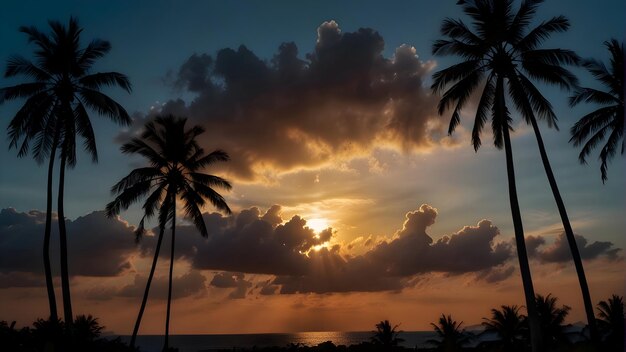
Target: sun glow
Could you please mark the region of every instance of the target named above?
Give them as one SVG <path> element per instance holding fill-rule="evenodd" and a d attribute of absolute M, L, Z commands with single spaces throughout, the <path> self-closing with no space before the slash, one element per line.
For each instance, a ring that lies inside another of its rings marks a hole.
<path fill-rule="evenodd" d="M 313 230 L 314 232 L 319 234 L 321 232 L 329 227 L 329 222 L 327 219 L 321 218 L 314 218 L 306 220 L 306 226 Z"/>

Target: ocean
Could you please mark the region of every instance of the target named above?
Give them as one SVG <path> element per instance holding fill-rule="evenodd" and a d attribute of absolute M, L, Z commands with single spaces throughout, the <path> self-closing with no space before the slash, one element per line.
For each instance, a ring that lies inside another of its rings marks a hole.
<path fill-rule="evenodd" d="M 284 347 L 291 343 L 295 344 L 299 343 L 308 346 L 314 346 L 322 342 L 331 341 L 336 345 L 345 345 L 358 344 L 365 341 L 369 341 L 375 332 L 368 331 L 364 332 L 312 332 L 288 333 L 242 334 L 191 335 L 170 335 L 170 346 L 178 348 L 180 352 L 197 352 L 209 350 L 222 349 L 244 348 L 277 346 Z M 435 332 L 421 331 L 401 332 L 398 337 L 404 339 L 401 345 L 407 347 L 427 347 L 426 341 L 435 337 Z M 163 346 L 163 335 L 139 335 L 136 341 L 142 352 L 160 352 Z M 120 336 L 125 343 L 130 340 L 130 336 Z"/>

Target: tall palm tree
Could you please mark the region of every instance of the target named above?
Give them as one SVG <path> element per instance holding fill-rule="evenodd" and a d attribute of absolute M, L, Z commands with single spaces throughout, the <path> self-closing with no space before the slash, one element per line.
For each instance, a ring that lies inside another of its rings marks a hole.
<path fill-rule="evenodd" d="M 579 57 L 571 51 L 560 49 L 538 49 L 539 45 L 554 32 L 561 32 L 569 29 L 569 21 L 563 16 L 554 17 L 531 29 L 528 28 L 542 0 L 524 0 L 515 14 L 512 8 L 513 1 L 477 0 L 473 1 L 459 1 L 465 13 L 473 19 L 474 30 L 470 29 L 462 20 L 445 19 L 440 32 L 449 39 L 435 41 L 433 49 L 434 54 L 461 56 L 465 61 L 435 73 L 432 89 L 439 94 L 450 85 L 443 95 L 439 105 L 439 114 L 456 102 L 449 128 L 450 135 L 460 122 L 460 112 L 467 102 L 472 92 L 484 85 L 477 109 L 472 135 L 472 142 L 476 152 L 481 145 L 480 135 L 490 111 L 495 146 L 500 148 L 504 145 L 506 155 L 509 191 L 516 242 L 528 313 L 533 351 L 541 350 L 537 315 L 533 303 L 534 293 L 524 241 L 523 229 L 517 196 L 509 130 L 511 121 L 505 98 L 506 93 L 526 122 L 532 125 L 538 145 L 542 162 L 562 221 L 579 280 L 588 322 L 593 338 L 597 337 L 592 304 L 582 262 L 568 216 L 549 161 L 537 122 L 537 117 L 546 121 L 549 127 L 556 127 L 557 119 L 549 102 L 530 80 L 534 79 L 568 89 L 577 85 L 577 78 L 561 65 L 578 63 Z"/>
<path fill-rule="evenodd" d="M 582 102 L 598 104 L 602 107 L 582 117 L 571 129 L 571 141 L 576 146 L 583 146 L 579 155 L 580 163 L 586 163 L 586 158 L 596 146 L 608 135 L 606 142 L 599 155 L 601 162 L 600 170 L 603 184 L 607 179 L 607 171 L 608 163 L 615 155 L 619 149 L 622 155 L 624 151 L 624 132 L 626 116 L 624 110 L 624 46 L 614 38 L 604 43 L 611 55 L 609 69 L 600 61 L 591 59 L 583 61 L 583 66 L 599 81 L 606 87 L 608 91 L 603 91 L 592 88 L 579 88 L 570 99 L 570 105 L 574 106 Z"/>
<path fill-rule="evenodd" d="M 565 329 L 568 326 L 563 324 L 571 308 L 565 305 L 557 308 L 557 298 L 549 294 L 545 297 L 537 293 L 536 300 L 537 310 L 539 314 L 544 341 L 544 346 L 547 348 L 554 348 L 560 343 L 565 344 L 569 343 Z"/>
<path fill-rule="evenodd" d="M 224 151 L 216 150 L 208 154 L 198 145 L 196 138 L 205 131 L 201 126 L 195 126 L 187 130 L 185 126 L 187 119 L 170 116 L 158 117 L 152 122 L 147 123 L 141 136 L 123 145 L 121 149 L 123 153 L 138 154 L 148 159 L 149 166 L 135 169 L 113 186 L 112 193 L 118 196 L 106 206 L 108 216 L 114 216 L 127 208 L 133 203 L 145 197 L 144 212 L 137 234 L 141 234 L 145 219 L 151 218 L 158 209 L 159 235 L 151 269 L 131 341 L 133 347 L 146 303 L 151 282 L 156 266 L 165 225 L 170 222 L 172 231 L 164 351 L 169 348 L 169 328 L 174 258 L 177 200 L 180 198 L 186 215 L 194 224 L 202 236 L 207 237 L 207 231 L 201 211 L 207 200 L 218 209 L 228 214 L 232 213 L 223 197 L 215 191 L 213 187 L 231 190 L 231 184 L 223 178 L 200 172 L 204 168 L 219 161 L 228 161 L 229 157 Z"/>
<path fill-rule="evenodd" d="M 401 332 L 396 329 L 400 326 L 398 325 L 392 326 L 388 320 L 384 320 L 375 325 L 377 330 L 372 338 L 372 342 L 385 346 L 386 348 L 390 348 L 399 344 L 399 343 L 404 341 L 404 339 L 398 337 L 399 333 Z"/>
<path fill-rule="evenodd" d="M 493 308 L 491 312 L 492 317 L 488 319 L 483 317 L 484 322 L 482 323 L 485 333 L 493 333 L 497 335 L 499 339 L 500 350 L 505 351 L 520 351 L 524 349 L 524 337 L 526 336 L 527 328 L 526 317 L 519 313 L 520 308 L 516 305 L 510 306 L 502 305 L 500 310 Z"/>
<path fill-rule="evenodd" d="M 624 304 L 622 296 L 613 295 L 606 301 L 600 301 L 597 306 L 598 312 L 598 325 L 607 344 L 616 351 L 624 351 L 624 339 L 625 327 Z"/>
<path fill-rule="evenodd" d="M 431 339 L 426 342 L 435 346 L 440 351 L 450 352 L 461 351 L 466 344 L 471 340 L 472 336 L 463 329 L 462 328 L 463 322 L 458 322 L 452 319 L 450 315 L 446 316 L 442 314 L 437 324 L 431 323 L 432 326 L 438 338 L 439 339 Z"/>
<path fill-rule="evenodd" d="M 99 90 L 108 86 L 118 86 L 130 93 L 131 88 L 127 77 L 117 72 L 91 73 L 92 67 L 96 60 L 104 56 L 111 48 L 109 42 L 98 39 L 93 40 L 84 48 L 80 47 L 81 29 L 76 18 L 71 18 L 67 27 L 56 21 L 50 21 L 51 33 L 46 34 L 33 27 L 20 27 L 19 31 L 27 35 L 28 41 L 36 45 L 35 62 L 20 56 L 14 56 L 8 60 L 5 77 L 24 76 L 32 81 L 0 89 L 0 102 L 26 97 L 26 102 L 11 120 L 8 130 L 11 148 L 18 148 L 18 157 L 24 157 L 31 151 L 38 164 L 49 158 L 47 187 L 46 220 L 43 251 L 45 276 L 52 321 L 57 319 L 56 301 L 52 279 L 49 251 L 52 205 L 52 180 L 56 150 L 60 149 L 61 166 L 59 183 L 58 210 L 60 237 L 62 291 L 65 321 L 71 325 L 72 314 L 67 257 L 67 243 L 63 207 L 64 176 L 66 165 L 71 167 L 76 164 L 76 133 L 84 139 L 84 147 L 94 162 L 98 162 L 95 135 L 87 112 L 88 108 L 121 124 L 130 124 L 131 119 L 122 107 Z"/>

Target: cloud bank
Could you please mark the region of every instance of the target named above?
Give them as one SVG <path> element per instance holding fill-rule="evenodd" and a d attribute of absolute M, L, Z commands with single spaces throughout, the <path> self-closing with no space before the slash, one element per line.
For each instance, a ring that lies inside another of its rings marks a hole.
<path fill-rule="evenodd" d="M 255 206 L 230 216 L 213 213 L 203 214 L 210 233 L 206 239 L 201 237 L 193 226 L 182 222 L 177 227 L 177 259 L 187 262 L 191 270 L 176 278 L 177 298 L 199 294 L 209 287 L 229 289 L 229 298 L 243 298 L 250 294 L 272 294 L 395 291 L 413 286 L 421 276 L 436 273 L 451 275 L 469 274 L 476 280 L 494 283 L 504 280 L 514 274 L 514 249 L 511 241 L 500 239 L 500 231 L 488 220 L 482 220 L 473 226 L 465 226 L 456 232 L 433 239 L 427 230 L 437 221 L 437 209 L 424 203 L 417 209 L 406 214 L 404 221 L 396 232 L 375 242 L 372 238 L 344 244 L 337 237 L 337 233 L 330 228 L 317 233 L 307 226 L 306 220 L 299 216 L 283 219 L 280 205 L 274 205 L 264 212 Z M 108 220 L 103 212 L 97 211 L 74 220 L 67 220 L 71 276 L 119 277 L 132 274 L 132 262 L 140 257 L 148 261 L 152 256 L 156 240 L 154 236 L 145 236 L 139 245 L 134 244 L 134 228 L 119 218 Z M 1 288 L 42 286 L 41 247 L 45 217 L 43 213 L 36 211 L 23 213 L 11 208 L 0 210 L 0 268 Z M 529 237 L 527 243 L 530 256 L 544 262 L 557 263 L 569 260 L 569 250 L 562 234 L 549 246 L 543 237 Z M 588 242 L 584 237 L 576 235 L 583 259 L 592 260 L 601 258 L 616 259 L 619 249 L 609 242 Z M 146 278 L 140 273 L 135 275 L 131 283 L 90 293 L 91 297 L 102 298 L 112 296 L 130 297 L 141 295 Z M 156 276 L 154 283 L 156 293 L 160 286 L 166 287 L 166 278 Z M 356 244 L 368 249 L 362 255 L 354 255 L 352 249 Z M 55 239 L 52 247 L 53 263 L 57 263 L 58 246 Z M 204 273 L 214 272 L 209 282 Z M 54 231 L 53 238 L 59 237 Z"/>

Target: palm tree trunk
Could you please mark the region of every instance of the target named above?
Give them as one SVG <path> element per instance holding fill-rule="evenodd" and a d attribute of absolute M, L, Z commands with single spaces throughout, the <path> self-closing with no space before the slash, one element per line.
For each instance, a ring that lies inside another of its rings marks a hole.
<path fill-rule="evenodd" d="M 146 305 L 152 280 L 154 275 L 162 241 L 164 232 L 164 223 L 160 227 L 160 231 L 151 268 L 144 293 L 140 309 L 137 318 L 130 341 L 130 345 L 131 349 L 134 348 L 136 339 Z"/>
<path fill-rule="evenodd" d="M 57 128 L 51 149 L 47 178 L 47 189 L 46 212 L 46 220 L 44 236 L 43 251 L 44 269 L 45 273 L 47 293 L 49 302 L 50 316 L 50 320 L 54 322 L 58 321 L 58 314 L 52 274 L 51 272 L 50 251 L 50 246 L 52 215 L 52 191 L 53 175 L 55 155 L 56 149 L 58 145 L 59 131 Z"/>
<path fill-rule="evenodd" d="M 530 330 L 531 346 L 533 352 L 543 352 L 540 322 L 536 309 L 535 296 L 529 263 L 526 248 L 523 228 L 516 187 L 515 175 L 509 129 L 505 107 L 503 80 L 501 76 L 497 79 L 496 96 L 500 110 L 497 117 L 503 119 L 503 125 L 502 129 L 505 149 L 510 203 L 515 235 L 516 246 L 524 290 Z"/>
<path fill-rule="evenodd" d="M 62 291 L 65 323 L 70 326 L 72 325 L 73 319 L 70 290 L 68 266 L 67 243 L 67 237 L 64 213 L 64 181 L 66 162 L 66 153 L 62 149 L 61 154 L 61 159 L 59 185 L 58 198 L 58 218 L 60 241 L 61 278 L 62 284 Z"/>
<path fill-rule="evenodd" d="M 599 342 L 599 337 L 595 320 L 593 306 L 588 285 L 581 258 L 567 212 L 556 181 L 548 158 L 540 131 L 534 116 L 531 116 L 531 122 L 538 144 L 542 162 L 560 215 L 575 266 L 581 290 L 591 338 L 592 342 Z"/>
<path fill-rule="evenodd" d="M 169 334 L 170 312 L 171 304 L 172 288 L 173 272 L 174 260 L 175 238 L 176 207 L 176 195 L 173 195 L 173 202 L 172 231 L 171 247 L 170 262 L 169 274 L 168 291 L 168 295 L 166 315 L 165 339 L 164 346 L 164 351 L 167 351 L 169 347 Z"/>

